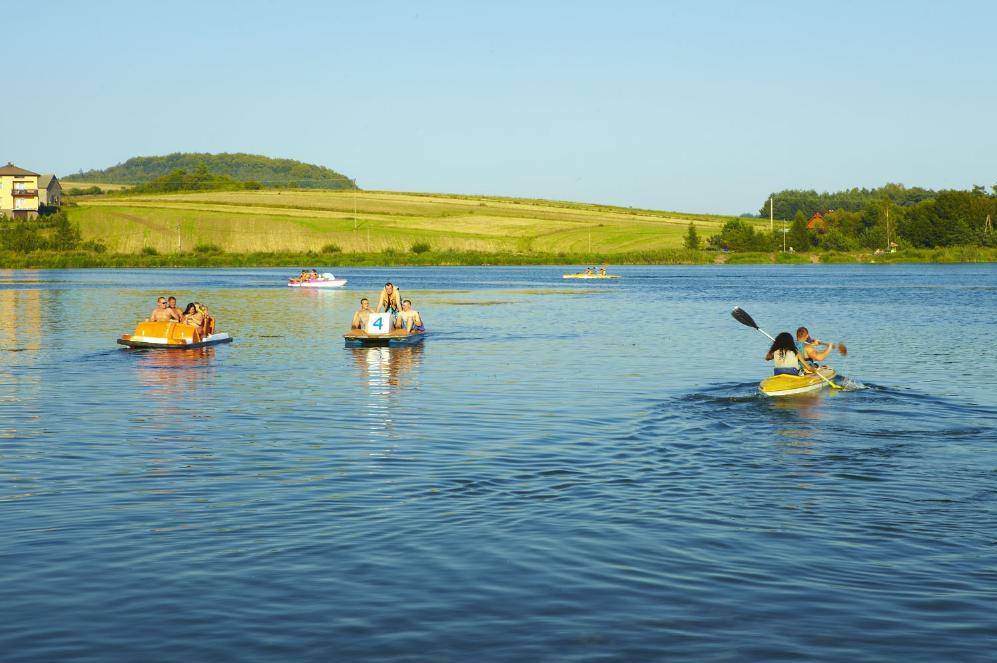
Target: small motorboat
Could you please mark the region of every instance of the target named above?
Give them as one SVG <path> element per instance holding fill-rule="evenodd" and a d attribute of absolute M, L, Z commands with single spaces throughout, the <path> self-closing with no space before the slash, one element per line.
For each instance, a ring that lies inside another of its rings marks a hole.
<path fill-rule="evenodd" d="M 117 343 L 128 347 L 136 348 L 177 349 L 193 349 L 232 342 L 233 338 L 228 333 L 217 333 L 213 331 L 207 337 L 202 337 L 199 329 L 195 326 L 174 322 L 139 322 L 133 334 L 126 334 L 117 339 Z"/>
<path fill-rule="evenodd" d="M 759 386 L 760 391 L 767 396 L 777 397 L 803 394 L 816 391 L 829 386 L 828 381 L 833 380 L 836 374 L 835 369 L 824 367 L 817 370 L 826 380 L 816 374 L 794 375 L 785 374 L 781 375 L 774 375 L 762 381 Z"/>
<path fill-rule="evenodd" d="M 617 279 L 622 278 L 618 275 L 583 273 L 563 274 L 561 278 L 568 279 Z"/>
<path fill-rule="evenodd" d="M 417 345 L 425 340 L 426 332 L 407 332 L 401 329 L 382 334 L 369 334 L 361 330 L 354 329 L 344 335 L 345 347 L 351 348 L 362 347 L 393 347 Z"/>
<path fill-rule="evenodd" d="M 316 279 L 308 280 L 289 279 L 288 283 L 288 287 L 317 288 L 336 288 L 344 286 L 348 280 L 341 278 L 336 278 L 332 273 L 324 273 Z"/>

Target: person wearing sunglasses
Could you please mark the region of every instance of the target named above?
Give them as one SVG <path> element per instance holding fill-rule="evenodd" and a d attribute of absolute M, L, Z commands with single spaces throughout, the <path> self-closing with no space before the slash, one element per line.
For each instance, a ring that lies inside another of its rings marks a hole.
<path fill-rule="evenodd" d="M 167 306 L 167 301 L 165 297 L 159 297 L 157 300 L 157 306 L 152 312 L 149 317 L 149 321 L 154 322 L 169 322 L 173 319 L 173 315 Z"/>

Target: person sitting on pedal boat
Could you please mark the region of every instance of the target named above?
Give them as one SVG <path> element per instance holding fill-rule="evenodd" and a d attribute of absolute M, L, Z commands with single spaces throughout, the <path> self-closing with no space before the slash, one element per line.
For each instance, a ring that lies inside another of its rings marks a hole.
<path fill-rule="evenodd" d="M 214 326 L 215 322 L 205 305 L 199 303 L 198 308 L 203 317 L 203 322 L 201 330 L 202 336 L 205 337 L 209 336 L 214 330 Z"/>
<path fill-rule="evenodd" d="M 183 318 L 183 314 L 181 310 L 177 307 L 177 299 L 173 296 L 167 297 L 167 309 L 170 311 L 171 315 L 176 322 L 182 322 Z"/>
<path fill-rule="evenodd" d="M 765 357 L 766 361 L 774 361 L 773 375 L 800 375 L 800 359 L 792 336 L 788 331 L 778 334 Z"/>
<path fill-rule="evenodd" d="M 409 334 L 413 333 L 424 332 L 425 330 L 420 314 L 412 308 L 412 301 L 406 298 L 402 303 L 402 310 L 398 313 L 396 326 L 400 329 L 404 329 Z"/>
<path fill-rule="evenodd" d="M 391 282 L 387 282 L 384 287 L 379 296 L 378 304 L 376 312 L 391 312 L 394 316 L 402 309 L 399 289 L 394 287 Z"/>
<path fill-rule="evenodd" d="M 157 306 L 151 313 L 149 317 L 149 322 L 169 322 L 174 320 L 171 311 L 167 308 L 168 304 L 166 297 L 159 297 L 157 300 Z"/>
<path fill-rule="evenodd" d="M 820 341 L 811 338 L 807 327 L 800 326 L 796 332 L 796 344 L 797 352 L 807 365 L 812 369 L 816 369 L 820 364 L 831 352 L 834 347 L 833 344 Z M 821 346 L 827 346 L 822 350 L 817 349 Z"/>
<path fill-rule="evenodd" d="M 370 308 L 368 299 L 363 297 L 360 301 L 360 308 L 354 315 L 351 324 L 351 330 L 365 330 L 370 317 L 373 312 Z"/>
<path fill-rule="evenodd" d="M 205 317 L 201 309 L 201 305 L 197 302 L 189 303 L 185 310 L 184 320 L 184 324 L 190 325 L 202 330 L 205 324 Z"/>

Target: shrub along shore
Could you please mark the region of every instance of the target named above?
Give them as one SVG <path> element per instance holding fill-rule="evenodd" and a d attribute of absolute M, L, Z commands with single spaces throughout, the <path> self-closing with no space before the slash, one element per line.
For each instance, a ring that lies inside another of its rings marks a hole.
<path fill-rule="evenodd" d="M 695 265 L 718 264 L 823 264 L 846 263 L 886 264 L 909 263 L 968 263 L 997 262 L 997 248 L 958 246 L 935 249 L 909 249 L 876 255 L 870 252 L 824 252 L 802 253 L 768 252 L 724 252 L 682 249 L 606 254 L 574 253 L 510 253 L 429 251 L 415 252 L 382 252 L 226 253 L 218 251 L 171 254 L 121 254 L 90 251 L 60 251 L 0 252 L 0 269 L 102 268 L 283 267 L 320 267 L 332 269 L 339 267 L 446 266 L 547 265 Z"/>

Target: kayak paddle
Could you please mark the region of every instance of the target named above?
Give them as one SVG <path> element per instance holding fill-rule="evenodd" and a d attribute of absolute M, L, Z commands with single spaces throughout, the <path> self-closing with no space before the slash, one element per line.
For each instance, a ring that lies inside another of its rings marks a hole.
<path fill-rule="evenodd" d="M 731 313 L 735 320 L 762 333 L 774 342 L 774 338 L 763 330 L 761 330 L 757 324 L 749 314 L 739 307 L 734 307 Z"/>
<path fill-rule="evenodd" d="M 774 342 L 774 338 L 766 332 L 762 330 L 748 313 L 739 307 L 735 307 L 731 312 L 732 317 L 739 322 L 760 332 Z M 833 389 L 844 389 L 837 385 L 822 374 L 817 369 L 812 372 L 826 382 Z"/>

